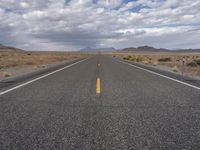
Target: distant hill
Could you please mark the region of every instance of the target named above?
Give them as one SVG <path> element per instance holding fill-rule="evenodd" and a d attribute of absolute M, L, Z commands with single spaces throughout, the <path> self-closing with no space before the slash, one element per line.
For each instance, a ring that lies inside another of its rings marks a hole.
<path fill-rule="evenodd" d="M 115 51 L 116 49 L 112 47 L 106 48 L 93 48 L 87 47 L 80 50 L 83 51 Z"/>
<path fill-rule="evenodd" d="M 7 46 L 0 44 L 0 52 L 23 52 L 23 50 L 16 48 L 8 46 Z"/>
<path fill-rule="evenodd" d="M 142 46 L 140 47 L 136 47 L 138 48 L 133 47 L 122 49 L 122 51 L 129 52 L 151 52 L 149 53 L 153 52 L 151 53 L 160 52 L 173 52 L 188 53 L 200 53 L 200 49 L 183 49 L 173 50 L 161 48 L 156 48 L 148 46 Z"/>
<path fill-rule="evenodd" d="M 159 48 L 156 48 L 148 46 L 142 46 L 140 47 L 136 47 L 138 48 L 133 47 L 122 49 L 122 51 L 126 51 L 131 52 L 129 51 L 134 52 L 168 52 L 171 50 L 161 48 L 157 49 Z"/>
<path fill-rule="evenodd" d="M 175 52 L 186 53 L 200 53 L 200 49 L 182 49 L 178 50 L 175 50 Z"/>

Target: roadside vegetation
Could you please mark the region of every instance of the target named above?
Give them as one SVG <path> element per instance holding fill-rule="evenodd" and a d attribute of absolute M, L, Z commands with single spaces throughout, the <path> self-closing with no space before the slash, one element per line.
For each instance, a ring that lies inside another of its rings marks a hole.
<path fill-rule="evenodd" d="M 71 60 L 83 57 L 83 55 L 78 53 L 68 53 L 60 52 L 54 53 L 56 52 L 25 52 L 21 53 L 5 52 L 0 52 L 0 69 L 6 68 L 9 67 L 33 65 L 45 65 L 51 63 L 64 61 L 69 60 Z"/>
<path fill-rule="evenodd" d="M 186 66 L 196 67 L 200 66 L 200 59 L 195 59 L 190 62 L 186 64 L 188 65 Z"/>
<path fill-rule="evenodd" d="M 5 78 L 7 78 L 13 76 L 21 69 L 22 70 L 21 73 L 22 74 L 27 71 L 27 70 L 32 71 L 47 67 L 47 65 L 51 64 L 60 63 L 66 61 L 70 61 L 81 58 L 85 57 L 89 54 L 83 54 L 79 52 L 0 52 L 0 79 Z"/>
<path fill-rule="evenodd" d="M 138 63 L 140 63 L 156 67 L 162 69 L 163 69 L 177 73 L 182 73 L 183 71 L 185 75 L 200 77 L 200 54 L 196 54 L 176 53 L 166 53 L 148 54 L 144 54 L 138 53 L 140 54 L 134 53 L 118 53 L 120 54 L 115 54 L 115 57 L 117 57 L 126 61 L 130 61 Z M 183 59 L 185 60 L 184 64 L 184 68 L 183 65 Z"/>

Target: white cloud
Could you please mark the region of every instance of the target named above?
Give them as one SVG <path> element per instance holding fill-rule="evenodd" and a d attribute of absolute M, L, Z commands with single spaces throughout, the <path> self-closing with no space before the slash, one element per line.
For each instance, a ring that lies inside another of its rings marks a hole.
<path fill-rule="evenodd" d="M 98 0 L 97 3 L 99 6 L 107 8 L 117 8 L 121 6 L 123 2 L 122 0 Z"/>
<path fill-rule="evenodd" d="M 176 0 L 164 1 L 156 0 L 152 1 L 146 0 L 141 0 L 125 3 L 121 0 L 98 0 L 95 4 L 93 0 L 72 0 L 64 2 L 63 0 L 43 0 L 39 1 L 31 0 L 5 0 L 1 0 L 0 5 L 0 34 L 1 32 L 0 43 L 7 44 L 27 49 L 66 49 L 70 50 L 83 48 L 86 47 L 114 47 L 119 48 L 131 46 L 146 45 L 150 45 L 159 47 L 174 48 L 192 47 L 195 48 L 200 47 L 199 39 L 200 19 L 200 1 L 186 0 L 180 1 Z"/>
<path fill-rule="evenodd" d="M 20 5 L 22 8 L 27 8 L 31 6 L 29 4 L 25 2 L 21 2 Z"/>

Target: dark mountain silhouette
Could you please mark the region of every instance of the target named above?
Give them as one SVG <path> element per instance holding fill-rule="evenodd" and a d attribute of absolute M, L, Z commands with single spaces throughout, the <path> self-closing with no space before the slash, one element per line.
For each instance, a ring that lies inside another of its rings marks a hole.
<path fill-rule="evenodd" d="M 158 48 L 160 49 L 148 46 L 142 46 L 140 47 L 136 47 L 138 48 L 132 47 L 123 49 L 122 51 L 126 51 L 141 52 L 169 52 L 170 50 L 162 48 Z"/>
<path fill-rule="evenodd" d="M 178 49 L 180 50 L 175 50 L 176 52 L 187 53 L 200 53 L 200 49 Z"/>
<path fill-rule="evenodd" d="M 23 50 L 9 46 L 7 46 L 0 44 L 0 52 L 23 52 Z"/>
<path fill-rule="evenodd" d="M 158 52 L 173 52 L 188 53 L 200 53 L 200 49 L 181 49 L 173 50 L 162 48 L 156 48 L 148 46 L 143 46 L 139 47 L 136 48 L 134 47 L 126 48 L 122 49 L 122 51 L 133 52 L 155 52 L 153 53 Z"/>
<path fill-rule="evenodd" d="M 116 49 L 112 47 L 104 48 L 95 48 L 87 47 L 80 50 L 83 51 L 115 51 Z"/>

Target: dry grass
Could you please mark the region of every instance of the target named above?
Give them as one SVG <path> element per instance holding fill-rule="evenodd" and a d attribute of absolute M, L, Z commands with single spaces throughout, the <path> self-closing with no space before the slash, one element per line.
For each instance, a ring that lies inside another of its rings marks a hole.
<path fill-rule="evenodd" d="M 0 52 L 0 69 L 9 68 L 7 67 L 25 66 L 40 66 L 56 62 L 60 62 L 68 60 L 72 60 L 83 57 L 88 54 L 75 53 L 71 52 L 72 53 L 58 52 L 21 52 L 14 52 L 16 53 L 10 52 Z"/>
<path fill-rule="evenodd" d="M 165 66 L 169 67 L 171 71 L 176 72 L 181 72 L 183 68 L 182 61 L 184 57 L 186 61 L 185 60 L 184 73 L 187 75 L 192 76 L 196 76 L 200 77 L 200 54 L 195 54 L 189 53 L 191 54 L 181 53 L 163 53 L 151 54 L 127 53 L 114 53 L 109 55 L 112 55 L 121 59 L 142 63 L 154 66 Z"/>
<path fill-rule="evenodd" d="M 12 76 L 13 75 L 9 72 L 5 71 L 2 72 L 3 76 L 3 77 L 7 78 Z"/>

